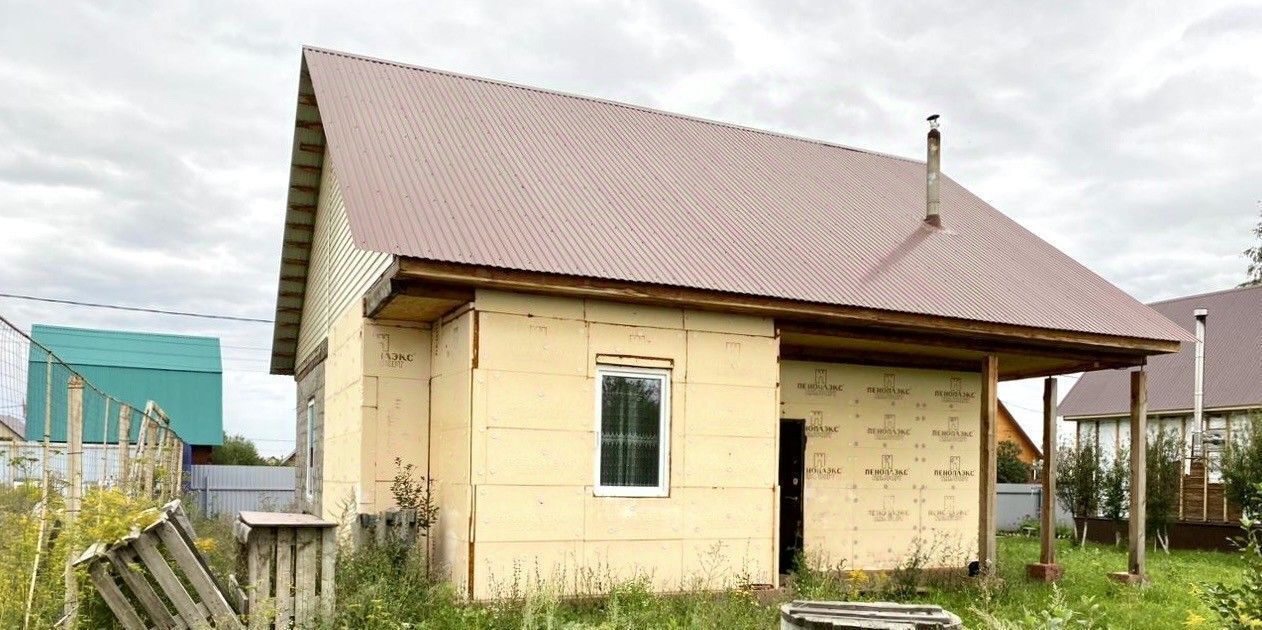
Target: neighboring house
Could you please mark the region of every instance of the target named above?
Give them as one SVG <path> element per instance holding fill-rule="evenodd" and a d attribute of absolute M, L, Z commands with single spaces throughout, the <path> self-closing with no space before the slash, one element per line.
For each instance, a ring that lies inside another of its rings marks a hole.
<path fill-rule="evenodd" d="M 1207 310 L 1204 357 L 1204 415 L 1207 428 L 1230 440 L 1244 429 L 1251 416 L 1262 410 L 1262 330 L 1258 317 L 1262 310 L 1262 285 L 1220 291 L 1157 302 L 1149 306 L 1191 331 L 1195 330 L 1195 310 Z M 1076 443 L 1090 439 L 1099 447 L 1102 459 L 1109 461 L 1129 445 L 1130 437 L 1127 421 L 1129 402 L 1126 371 L 1114 370 L 1084 374 L 1060 403 L 1060 412 L 1065 420 L 1076 423 Z M 1185 344 L 1180 352 L 1151 359 L 1147 367 L 1149 374 L 1149 435 L 1161 429 L 1177 432 L 1185 442 L 1186 454 L 1191 456 L 1201 430 L 1193 420 L 1195 344 Z M 1210 483 L 1218 481 L 1218 471 L 1210 465 Z"/>
<path fill-rule="evenodd" d="M 467 596 L 487 599 L 516 576 L 651 575 L 655 589 L 674 590 L 708 577 L 711 588 L 740 579 L 775 585 L 796 551 L 861 569 L 893 569 L 921 542 L 955 550 L 928 563 L 961 569 L 972 559 L 994 559 L 995 381 L 1141 364 L 1152 354 L 1176 351 L 1185 332 L 1029 232 L 924 162 L 641 108 L 316 49 L 303 49 L 271 370 L 296 377 L 299 486 L 307 510 L 332 518 L 389 509 L 396 458 L 432 480 L 439 517 L 431 532 L 432 560 Z"/>
<path fill-rule="evenodd" d="M 25 440 L 25 422 L 20 418 L 8 415 L 0 414 L 0 441 L 8 441 L 19 442 Z"/>
<path fill-rule="evenodd" d="M 998 404 L 999 420 L 997 427 L 997 442 L 1010 441 L 1016 444 L 1020 450 L 1019 459 L 1023 462 L 1032 466 L 1042 457 L 1041 449 L 1031 439 L 1001 400 Z"/>
<path fill-rule="evenodd" d="M 45 347 L 80 374 L 95 387 L 141 412 L 149 400 L 154 400 L 168 415 L 177 434 L 191 446 L 191 463 L 209 463 L 211 448 L 222 443 L 222 374 L 220 344 L 218 338 L 63 327 L 35 324 L 31 333 L 36 344 L 32 344 L 29 359 L 26 437 L 31 440 L 42 440 L 45 414 L 46 355 L 39 347 Z M 108 418 L 103 404 L 90 404 L 101 397 L 85 395 L 83 439 L 85 443 L 116 442 L 118 434 L 118 406 L 112 403 Z M 64 443 L 66 437 L 66 383 L 69 373 L 54 364 L 52 389 L 51 440 Z M 133 419 L 129 439 L 136 440 L 140 423 Z"/>

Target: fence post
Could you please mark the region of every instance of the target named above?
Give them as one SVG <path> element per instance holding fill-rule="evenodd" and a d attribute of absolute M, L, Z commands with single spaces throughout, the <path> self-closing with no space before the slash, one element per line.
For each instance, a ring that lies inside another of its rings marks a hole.
<path fill-rule="evenodd" d="M 142 485 L 142 495 L 147 498 L 153 497 L 154 483 L 154 457 L 151 446 L 156 443 L 157 424 L 147 413 L 144 422 L 149 429 L 146 433 L 145 441 L 143 446 L 144 452 L 144 458 L 141 463 L 143 468 Z"/>
<path fill-rule="evenodd" d="M 51 490 L 51 479 L 48 462 L 51 429 L 52 353 L 47 351 L 46 358 L 44 416 L 44 426 L 41 457 L 41 494 L 40 525 L 38 530 L 36 551 L 32 566 L 25 607 L 23 628 L 26 630 L 30 628 L 31 615 L 39 568 L 49 521 L 48 507 Z"/>
<path fill-rule="evenodd" d="M 67 532 L 73 532 L 80 509 L 82 492 L 83 424 L 83 397 L 84 381 L 82 377 L 76 374 L 70 377 L 67 389 L 67 438 L 68 484 L 66 500 L 65 519 Z M 73 565 L 76 553 L 74 547 L 68 547 L 66 560 L 64 581 L 66 590 L 64 610 L 66 617 L 65 628 L 74 628 L 76 624 L 78 603 L 78 590 Z"/>
<path fill-rule="evenodd" d="M 118 422 L 118 447 L 119 469 L 119 482 L 126 493 L 130 474 L 128 445 L 131 419 L 131 407 L 124 403 L 120 403 Z"/>
<path fill-rule="evenodd" d="M 100 469 L 97 476 L 97 482 L 99 487 L 105 487 L 106 483 L 106 473 L 108 466 L 108 450 L 106 446 L 108 443 L 108 427 L 110 414 L 111 398 L 107 395 L 103 396 L 104 402 L 104 409 L 101 421 L 102 423 L 102 433 L 100 465 Z"/>
<path fill-rule="evenodd" d="M 136 467 L 131 471 L 131 475 L 135 479 L 129 478 L 129 494 L 136 496 L 137 487 L 141 485 L 143 474 L 145 447 L 147 436 L 148 423 L 146 415 L 141 415 L 136 445 L 136 453 L 135 457 Z"/>
<path fill-rule="evenodd" d="M 177 438 L 176 441 L 175 466 L 174 475 L 175 473 L 175 483 L 174 488 L 176 493 L 175 497 L 182 497 L 184 492 L 183 489 L 183 466 L 184 442 Z"/>

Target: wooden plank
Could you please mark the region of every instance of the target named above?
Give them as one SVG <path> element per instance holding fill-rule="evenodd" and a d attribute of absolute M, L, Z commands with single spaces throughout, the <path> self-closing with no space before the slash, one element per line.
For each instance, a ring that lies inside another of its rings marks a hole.
<path fill-rule="evenodd" d="M 238 517 L 240 521 L 250 526 L 267 527 L 336 527 L 336 523 L 323 520 L 311 514 L 280 512 L 240 511 Z"/>
<path fill-rule="evenodd" d="M 295 539 L 293 528 L 277 528 L 276 533 L 276 568 L 274 572 L 275 580 L 275 595 L 276 627 L 281 628 L 288 627 L 289 621 L 292 617 L 294 608 L 293 593 L 294 565 L 293 550 Z"/>
<path fill-rule="evenodd" d="M 274 563 L 277 556 L 277 541 L 276 530 L 271 528 L 256 528 L 251 531 L 247 551 L 247 590 L 249 597 L 249 625 L 253 630 L 270 627 L 269 619 L 274 607 L 274 599 L 272 593 L 272 579 L 275 567 Z"/>
<path fill-rule="evenodd" d="M 129 545 L 105 553 L 107 557 L 114 566 L 116 571 L 128 589 L 140 604 L 149 618 L 159 630 L 169 630 L 180 629 L 187 627 L 172 615 L 147 579 L 135 566 L 139 561 Z"/>
<path fill-rule="evenodd" d="M 1147 393 L 1147 371 L 1139 370 L 1131 373 L 1131 468 L 1130 491 L 1131 501 L 1129 517 L 1129 546 L 1128 573 L 1141 579 L 1145 577 L 1146 553 L 1145 545 L 1146 529 L 1145 515 L 1146 507 Z"/>
<path fill-rule="evenodd" d="M 213 572 L 209 562 L 195 543 L 198 539 L 190 521 L 182 508 L 182 502 L 178 499 L 174 499 L 161 508 L 167 515 L 167 522 L 171 524 L 186 543 L 190 551 L 221 592 L 229 596 L 229 602 L 237 614 L 244 612 L 239 603 L 235 602 L 228 584 Z"/>
<path fill-rule="evenodd" d="M 997 468 L 996 464 L 998 411 L 997 400 L 998 374 L 998 361 L 996 355 L 989 355 L 981 361 L 981 400 L 979 473 L 980 477 L 979 492 L 978 553 L 979 569 L 984 573 L 994 572 L 996 557 L 996 516 Z"/>
<path fill-rule="evenodd" d="M 320 551 L 320 613 L 323 620 L 327 622 L 333 619 L 336 598 L 335 593 L 335 566 L 338 549 L 337 542 L 337 530 L 333 528 L 326 528 L 321 532 L 322 540 Z"/>
<path fill-rule="evenodd" d="M 244 628 L 220 587 L 214 580 L 203 560 L 197 556 L 191 548 L 189 543 L 169 521 L 161 521 L 150 531 L 155 531 L 185 577 L 209 612 L 217 628 Z"/>
<path fill-rule="evenodd" d="M 1055 564 L 1056 491 L 1056 470 L 1057 448 L 1056 432 L 1057 426 L 1057 379 L 1050 377 L 1044 380 L 1043 409 L 1043 481 L 1042 510 L 1040 528 L 1040 563 L 1047 565 Z"/>
<path fill-rule="evenodd" d="M 175 607 L 179 615 L 190 628 L 201 628 L 206 626 L 208 622 L 191 596 L 160 553 L 151 533 L 143 532 L 133 541 L 132 545 L 150 574 L 158 584 L 164 595 Z"/>
<path fill-rule="evenodd" d="M 89 567 L 89 575 L 96 589 L 121 625 L 127 630 L 147 630 L 147 628 L 131 604 L 124 595 L 107 569 L 107 565 L 98 560 L 91 563 Z"/>
<path fill-rule="evenodd" d="M 317 572 L 319 564 L 318 552 L 319 530 L 311 528 L 295 529 L 295 571 L 294 618 L 296 627 L 305 627 L 312 623 L 318 610 L 317 591 L 318 579 Z"/>

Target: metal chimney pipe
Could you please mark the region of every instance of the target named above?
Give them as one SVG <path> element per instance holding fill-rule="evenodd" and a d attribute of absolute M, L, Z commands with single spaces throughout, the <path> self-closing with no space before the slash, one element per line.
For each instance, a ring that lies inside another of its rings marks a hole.
<path fill-rule="evenodd" d="M 934 114 L 926 118 L 930 124 L 930 130 L 927 137 L 927 184 L 926 213 L 925 222 L 936 227 L 942 226 L 939 211 L 939 188 L 941 135 L 938 129 L 939 114 Z"/>
<path fill-rule="evenodd" d="M 1194 310 L 1194 316 L 1196 321 L 1195 330 L 1196 341 L 1195 354 L 1193 403 L 1194 423 L 1202 433 L 1201 447 L 1203 452 L 1205 445 L 1205 433 L 1208 428 L 1205 422 L 1203 402 L 1204 392 L 1204 347 L 1207 313 L 1207 309 L 1199 308 Z"/>

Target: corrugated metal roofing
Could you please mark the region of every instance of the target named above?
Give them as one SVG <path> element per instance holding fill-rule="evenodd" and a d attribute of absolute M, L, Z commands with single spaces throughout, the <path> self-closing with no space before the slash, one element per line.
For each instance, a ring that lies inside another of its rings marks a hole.
<path fill-rule="evenodd" d="M 222 372 L 219 338 L 206 337 L 89 329 L 36 324 L 32 326 L 32 338 L 49 349 L 62 360 L 74 366 L 103 366 L 218 373 Z"/>
<path fill-rule="evenodd" d="M 311 48 L 303 49 L 335 169 L 341 182 L 354 239 L 361 248 L 429 260 L 674 286 L 1062 330 L 1179 341 L 1179 328 L 1023 228 L 951 180 L 942 182 L 943 231 L 924 226 L 925 168 L 923 162 L 630 106 Z"/>
<path fill-rule="evenodd" d="M 1248 287 L 1180 298 L 1151 304 L 1153 308 L 1183 326 L 1190 333 L 1195 331 L 1193 311 L 1198 308 L 1208 309 L 1206 329 L 1204 403 L 1206 408 L 1262 407 L 1262 329 L 1257 315 L 1262 311 L 1262 287 Z M 1148 364 L 1148 407 L 1150 411 L 1191 410 L 1193 403 L 1195 344 L 1185 343 L 1179 353 L 1151 357 Z M 1110 370 L 1084 374 L 1064 398 L 1059 409 L 1063 417 L 1094 416 L 1129 413 L 1129 370 Z"/>
<path fill-rule="evenodd" d="M 93 391 L 85 395 L 83 437 L 86 442 L 114 442 L 117 438 L 117 404 L 108 413 L 94 391 L 98 390 L 141 411 L 149 400 L 155 400 L 169 416 L 178 435 L 190 444 L 215 445 L 222 443 L 223 431 L 222 374 L 219 339 L 215 338 L 74 328 L 36 324 L 32 326 L 32 338 L 69 365 L 92 385 Z M 28 439 L 42 439 L 45 413 L 46 353 L 33 343 L 28 358 L 26 433 Z M 52 378 L 51 417 L 63 419 L 52 424 L 51 440 L 60 442 L 66 440 L 67 380 L 69 372 L 54 364 Z M 133 440 L 138 434 L 140 423 L 133 420 L 130 433 Z"/>

